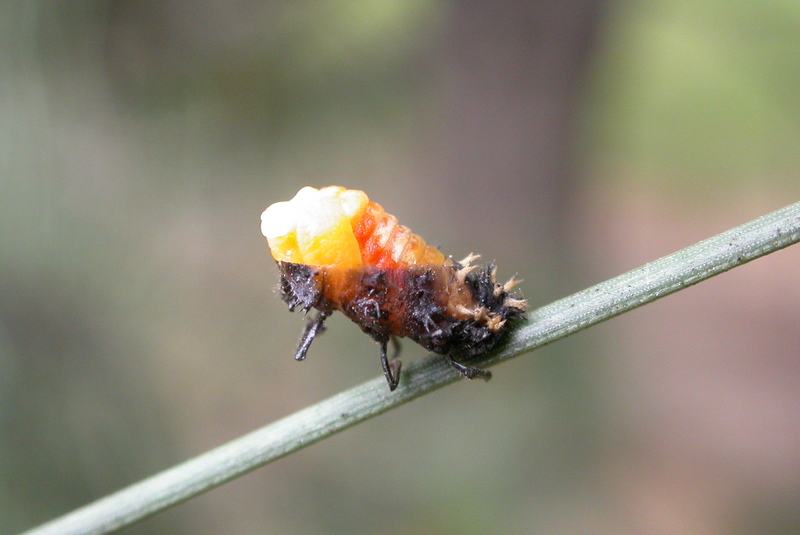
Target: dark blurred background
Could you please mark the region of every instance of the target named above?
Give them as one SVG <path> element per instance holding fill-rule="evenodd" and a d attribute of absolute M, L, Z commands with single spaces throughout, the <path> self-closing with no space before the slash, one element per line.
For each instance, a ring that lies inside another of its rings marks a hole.
<path fill-rule="evenodd" d="M 303 185 L 340 185 L 363 190 L 418 234 L 458 258 L 474 250 L 499 263 L 501 277 L 523 276 L 522 291 L 535 308 L 798 200 L 800 187 L 800 4 L 794 1 L 458 2 L 415 0 L 312 2 L 8 2 L 0 9 L 0 534 L 34 526 L 380 374 L 377 346 L 346 320 L 334 316 L 302 364 L 292 358 L 304 319 L 287 312 L 275 291 L 277 272 L 259 230 L 259 214 L 269 203 L 290 198 Z M 800 249 L 795 246 L 497 368 L 490 384 L 462 382 L 324 441 L 142 523 L 124 533 L 476 534 L 480 533 L 717 534 L 796 534 L 800 523 Z M 405 360 L 423 357 L 421 348 L 406 342 Z"/>

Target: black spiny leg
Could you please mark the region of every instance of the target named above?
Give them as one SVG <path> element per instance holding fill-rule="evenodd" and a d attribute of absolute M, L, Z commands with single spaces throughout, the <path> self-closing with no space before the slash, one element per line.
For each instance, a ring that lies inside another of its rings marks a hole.
<path fill-rule="evenodd" d="M 402 363 L 398 357 L 400 350 L 400 345 L 395 337 L 390 337 L 393 345 L 394 352 L 391 359 L 387 358 L 387 340 L 380 341 L 381 363 L 383 371 L 389 385 L 390 391 L 394 391 L 397 387 L 399 382 Z"/>
<path fill-rule="evenodd" d="M 317 334 L 321 334 L 324 329 L 324 322 L 331 312 L 319 311 L 316 317 L 309 320 L 303 332 L 299 346 L 295 355 L 295 359 L 299 361 L 304 360 L 311 343 Z"/>
<path fill-rule="evenodd" d="M 457 362 L 447 353 L 445 357 L 452 367 L 454 368 L 465 377 L 470 380 L 478 377 L 488 381 L 492 376 L 491 372 L 483 369 L 466 366 Z"/>

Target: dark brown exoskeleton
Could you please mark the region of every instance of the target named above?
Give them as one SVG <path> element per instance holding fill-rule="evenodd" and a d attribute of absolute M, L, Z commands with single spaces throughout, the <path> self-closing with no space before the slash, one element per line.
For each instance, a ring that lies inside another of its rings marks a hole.
<path fill-rule="evenodd" d="M 525 317 L 525 301 L 510 296 L 509 291 L 518 282 L 513 279 L 504 284 L 497 283 L 494 265 L 478 269 L 470 264 L 476 257 L 471 255 L 460 262 L 449 260 L 442 265 L 429 267 L 415 266 L 388 268 L 367 265 L 345 271 L 330 267 L 313 266 L 278 261 L 281 274 L 281 295 L 291 311 L 298 307 L 306 313 L 314 307 L 319 312 L 307 323 L 295 356 L 296 360 L 303 360 L 314 337 L 323 332 L 325 319 L 336 310 L 340 311 L 380 344 L 381 365 L 390 389 L 394 390 L 399 383 L 401 363 L 397 338 L 408 337 L 432 352 L 443 355 L 452 366 L 468 379 L 480 377 L 488 380 L 492 376 L 489 371 L 465 365 L 458 361 L 480 356 L 493 349 L 505 339 L 515 321 Z M 396 349 L 390 359 L 386 354 L 390 339 Z"/>

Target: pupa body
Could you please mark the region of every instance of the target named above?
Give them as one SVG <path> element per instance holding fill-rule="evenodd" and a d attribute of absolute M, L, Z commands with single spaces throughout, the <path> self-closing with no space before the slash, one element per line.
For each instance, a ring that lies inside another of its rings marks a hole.
<path fill-rule="evenodd" d="M 494 266 L 478 267 L 470 264 L 476 257 L 471 255 L 460 262 L 453 261 L 402 225 L 379 205 L 370 201 L 364 192 L 332 186 L 320 189 L 305 187 L 290 201 L 272 204 L 262 215 L 262 229 L 281 272 L 281 294 L 291 310 L 300 307 L 305 313 L 314 308 L 320 311 L 305 329 L 296 356 L 299 361 L 304 358 L 312 340 L 320 332 L 325 319 L 338 309 L 380 344 L 382 366 L 391 390 L 395 389 L 399 380 L 400 360 L 387 357 L 387 343 L 394 337 L 408 337 L 429 350 L 442 355 L 463 375 L 469 378 L 491 376 L 488 371 L 466 366 L 458 361 L 483 354 L 495 347 L 505 338 L 512 323 L 524 316 L 527 303 L 508 294 L 516 282 L 496 283 Z"/>

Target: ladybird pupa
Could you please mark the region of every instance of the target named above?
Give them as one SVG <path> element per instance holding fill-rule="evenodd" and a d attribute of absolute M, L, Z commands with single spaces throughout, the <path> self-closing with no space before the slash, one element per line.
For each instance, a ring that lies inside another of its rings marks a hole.
<path fill-rule="evenodd" d="M 517 281 L 513 278 L 505 284 L 497 284 L 494 265 L 482 267 L 471 265 L 477 256 L 471 255 L 459 262 L 447 257 L 404 226 L 361 191 L 331 186 L 319 189 L 304 186 L 291 201 L 275 203 L 263 212 L 261 228 L 281 272 L 280 294 L 291 310 L 300 307 L 305 313 L 313 308 L 319 311 L 305 328 L 295 358 L 302 361 L 315 336 L 320 333 L 325 319 L 336 310 L 340 311 L 380 344 L 381 365 L 391 391 L 399 384 L 401 363 L 396 354 L 389 358 L 387 354 L 388 341 L 407 336 L 432 352 L 443 355 L 454 368 L 467 378 L 491 378 L 489 371 L 464 365 L 459 360 L 485 354 L 503 340 L 514 322 L 524 317 L 527 302 L 509 295 Z"/>

